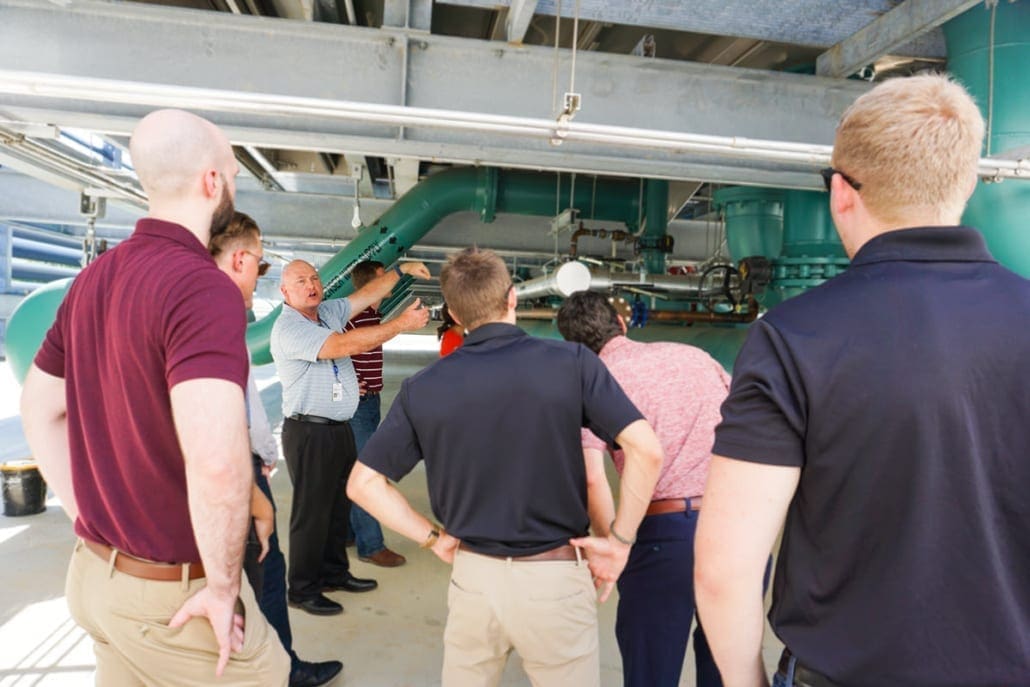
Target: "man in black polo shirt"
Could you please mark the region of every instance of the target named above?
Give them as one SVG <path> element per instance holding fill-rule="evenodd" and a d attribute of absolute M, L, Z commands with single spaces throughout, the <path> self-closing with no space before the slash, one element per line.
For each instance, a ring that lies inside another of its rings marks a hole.
<path fill-rule="evenodd" d="M 441 273 L 441 286 L 452 315 L 470 331 L 461 348 L 405 381 L 384 423 L 362 450 L 347 487 L 350 496 L 386 525 L 432 549 L 443 561 L 454 564 L 449 592 L 443 673 L 443 687 L 495 685 L 511 650 L 517 650 L 535 686 L 581 687 L 600 684 L 594 584 L 603 588 L 602 602 L 625 565 L 636 530 L 651 498 L 662 461 L 662 449 L 653 431 L 594 354 L 581 345 L 530 337 L 514 326 L 516 300 L 505 264 L 492 252 L 468 249 L 451 258 Z M 619 508 L 606 539 L 585 537 L 589 526 L 585 466 L 579 438 L 583 425 L 610 444 L 617 442 L 626 455 Z M 386 479 L 399 480 L 424 458 L 432 509 L 448 534 L 417 512 Z M 582 550 L 590 553 L 589 571 Z"/>
<path fill-rule="evenodd" d="M 760 582 L 766 557 L 786 516 L 769 620 L 786 647 L 774 685 L 1026 685 L 1030 679 L 1030 502 L 1025 493 L 1030 480 L 1030 421 L 1030 283 L 995 263 L 977 230 L 956 225 L 975 183 L 984 125 L 974 103 L 961 87 L 938 75 L 886 81 L 858 99 L 841 118 L 827 180 L 831 213 L 852 263 L 845 274 L 768 312 L 752 329 L 735 365 L 735 375 L 716 440 L 697 537 L 696 601 L 726 686 L 767 684 L 760 653 L 763 626 Z"/>

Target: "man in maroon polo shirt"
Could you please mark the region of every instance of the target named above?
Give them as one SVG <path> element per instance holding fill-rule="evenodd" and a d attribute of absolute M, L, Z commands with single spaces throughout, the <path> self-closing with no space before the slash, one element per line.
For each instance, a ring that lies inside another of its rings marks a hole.
<path fill-rule="evenodd" d="M 259 610 L 252 590 L 240 575 L 252 479 L 244 399 L 248 370 L 244 311 L 236 285 L 216 267 L 205 249 L 211 236 L 223 230 L 232 215 L 237 167 L 228 140 L 213 124 L 183 111 L 161 110 L 143 118 L 132 135 L 131 152 L 137 175 L 149 198 L 150 210 L 129 239 L 96 260 L 75 279 L 26 379 L 21 403 L 25 432 L 41 468 L 72 520 L 80 540 L 72 557 L 66 591 L 73 618 L 94 637 L 98 684 L 200 685 L 221 675 L 220 684 L 286 685 L 290 660 Z"/>

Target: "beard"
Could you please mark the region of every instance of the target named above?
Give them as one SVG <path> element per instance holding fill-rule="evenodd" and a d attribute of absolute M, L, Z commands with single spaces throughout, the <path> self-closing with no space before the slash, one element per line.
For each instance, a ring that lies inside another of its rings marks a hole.
<path fill-rule="evenodd" d="M 210 240 L 221 234 L 224 233 L 233 217 L 235 210 L 233 200 L 229 195 L 227 185 L 223 185 L 223 189 L 222 196 L 212 215 L 210 231 Z"/>

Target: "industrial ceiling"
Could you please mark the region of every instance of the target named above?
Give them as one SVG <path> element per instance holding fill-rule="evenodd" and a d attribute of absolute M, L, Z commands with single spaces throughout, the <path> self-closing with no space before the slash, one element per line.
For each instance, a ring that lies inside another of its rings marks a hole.
<path fill-rule="evenodd" d="M 354 214 L 367 225 L 424 176 L 449 165 L 478 165 L 556 171 L 588 185 L 595 175 L 669 179 L 674 259 L 699 260 L 719 252 L 720 234 L 709 202 L 712 185 L 737 184 L 817 189 L 839 114 L 876 79 L 940 68 L 946 57 L 939 24 L 981 3 L 974 0 L 693 0 L 535 0 L 176 0 L 154 3 L 83 0 L 0 0 L 0 222 L 82 237 L 89 222 L 79 196 L 106 197 L 106 213 L 92 221 L 98 236 L 115 240 L 127 235 L 146 202 L 126 162 L 127 137 L 139 116 L 160 106 L 188 108 L 218 123 L 231 138 L 244 171 L 236 205 L 261 223 L 273 253 L 314 257 L 339 248 L 355 235 Z M 469 212 L 445 219 L 413 251 L 429 259 L 476 242 L 531 263 L 553 257 L 559 243 L 547 219 L 503 216 L 487 226 Z"/>

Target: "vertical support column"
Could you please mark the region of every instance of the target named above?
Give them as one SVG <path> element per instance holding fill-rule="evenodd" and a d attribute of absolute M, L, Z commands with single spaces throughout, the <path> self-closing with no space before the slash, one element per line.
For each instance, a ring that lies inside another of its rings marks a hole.
<path fill-rule="evenodd" d="M 10 226 L 5 224 L 0 224 L 0 359 L 6 359 L 6 326 L 10 314 L 4 302 L 4 296 L 10 289 L 12 275 L 11 271 L 12 255 L 12 230 Z"/>
<path fill-rule="evenodd" d="M 7 293 L 11 287 L 12 271 L 11 267 L 12 261 L 12 234 L 13 232 L 11 226 L 4 224 L 0 224 L 0 294 Z"/>
<path fill-rule="evenodd" d="M 432 9 L 432 0 L 385 0 L 383 26 L 385 27 L 408 28 L 413 30 L 429 32 L 431 27 Z"/>
<path fill-rule="evenodd" d="M 666 270 L 666 254 L 672 250 L 672 238 L 667 234 L 668 218 L 669 187 L 667 181 L 650 179 L 646 182 L 645 195 L 645 227 L 640 239 L 641 252 L 647 274 L 664 274 Z"/>

